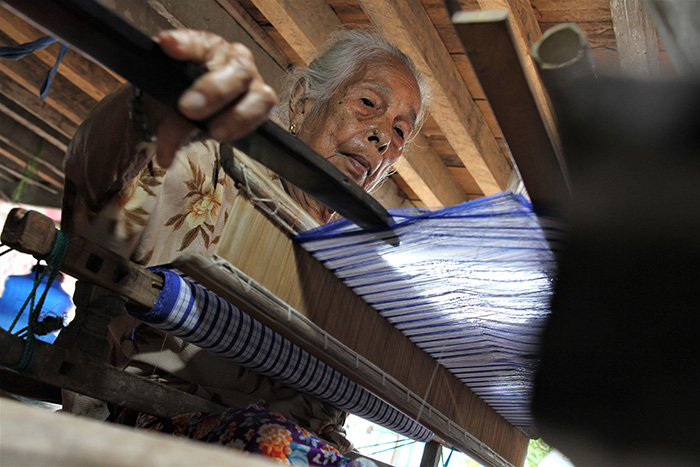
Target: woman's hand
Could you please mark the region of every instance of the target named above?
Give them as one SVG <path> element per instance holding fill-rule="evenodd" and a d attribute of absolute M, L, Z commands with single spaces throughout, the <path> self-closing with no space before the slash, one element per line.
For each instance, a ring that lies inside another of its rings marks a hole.
<path fill-rule="evenodd" d="M 178 110 L 186 117 L 193 120 L 204 119 L 220 112 L 209 124 L 209 135 L 220 141 L 230 141 L 241 137 L 254 130 L 268 115 L 278 101 L 273 89 L 264 83 L 258 71 L 250 50 L 238 43 L 230 43 L 212 33 L 190 30 L 173 30 L 159 33 L 156 39 L 164 52 L 175 59 L 194 62 L 201 65 L 208 70 L 181 97 L 178 103 Z M 172 111 L 165 115 L 155 131 L 158 141 L 156 159 L 160 166 L 170 167 L 178 149 L 189 141 L 195 130 L 195 126 Z"/>

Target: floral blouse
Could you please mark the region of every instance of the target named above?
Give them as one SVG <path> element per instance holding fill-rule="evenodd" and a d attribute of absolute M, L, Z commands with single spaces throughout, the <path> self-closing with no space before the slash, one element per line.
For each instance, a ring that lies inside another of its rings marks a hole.
<path fill-rule="evenodd" d="M 154 161 L 155 143 L 139 143 L 136 154 L 121 166 L 106 155 L 97 154 L 77 137 L 69 150 L 66 166 L 66 186 L 64 194 L 63 229 L 83 236 L 96 243 L 145 266 L 169 263 L 183 253 L 206 254 L 214 253 L 234 200 L 238 193 L 233 181 L 219 168 L 219 143 L 211 140 L 193 142 L 181 149 L 167 171 Z M 123 313 L 110 324 L 108 338 L 111 350 L 110 363 L 133 373 L 168 384 L 228 406 L 244 406 L 262 400 L 265 407 L 313 431 L 345 451 L 351 448 L 342 431 L 345 416 L 344 412 L 176 338 L 165 334 Z"/>

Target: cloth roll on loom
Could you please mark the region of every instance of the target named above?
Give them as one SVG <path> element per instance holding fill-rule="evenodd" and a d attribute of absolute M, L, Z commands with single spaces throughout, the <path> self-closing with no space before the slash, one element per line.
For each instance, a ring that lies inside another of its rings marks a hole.
<path fill-rule="evenodd" d="M 135 317 L 157 328 L 258 372 L 293 388 L 310 394 L 341 409 L 357 415 L 417 441 L 426 442 L 432 439 L 433 435 L 430 431 L 301 349 L 184 275 L 161 267 L 150 269 L 164 277 L 164 286 L 152 310 L 130 307 L 129 311 Z"/>

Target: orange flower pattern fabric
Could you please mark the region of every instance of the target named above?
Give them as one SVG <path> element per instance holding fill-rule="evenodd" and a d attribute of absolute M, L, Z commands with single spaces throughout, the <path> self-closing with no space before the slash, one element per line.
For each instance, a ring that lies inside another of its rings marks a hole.
<path fill-rule="evenodd" d="M 300 466 L 333 466 L 368 467 L 376 465 L 366 459 L 352 460 L 341 455 L 339 451 L 281 415 L 265 410 L 260 404 L 253 404 L 244 408 L 231 408 L 219 414 L 211 414 L 198 412 L 186 414 L 169 419 L 161 419 L 147 414 L 139 414 L 136 423 L 137 427 L 222 445 L 247 452 L 256 453 L 275 460 L 283 465 Z"/>

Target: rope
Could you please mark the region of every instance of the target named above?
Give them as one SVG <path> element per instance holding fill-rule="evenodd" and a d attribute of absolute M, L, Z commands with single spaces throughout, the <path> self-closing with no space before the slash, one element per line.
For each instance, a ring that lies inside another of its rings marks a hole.
<path fill-rule="evenodd" d="M 0 59 L 18 60 L 27 56 L 38 50 L 43 49 L 55 42 L 57 40 L 49 36 L 45 36 L 33 41 L 13 46 L 6 46 L 0 47 Z M 50 86 L 59 66 L 69 48 L 64 44 L 61 43 L 57 59 L 54 65 L 49 71 L 47 76 L 40 89 L 41 100 L 45 100 L 48 94 Z"/>
<path fill-rule="evenodd" d="M 13 365 L 8 365 L 8 368 L 15 370 L 25 370 L 30 366 L 34 359 L 37 342 L 36 335 L 42 335 L 41 333 L 56 323 L 56 319 L 50 319 L 45 324 L 46 318 L 40 323 L 38 321 L 42 307 L 51 285 L 58 274 L 63 263 L 68 243 L 68 238 L 62 231 L 56 230 L 56 238 L 52 250 L 46 261 L 48 267 L 40 274 L 37 268 L 35 275 L 34 286 L 29 296 L 22 306 L 9 329 L 10 333 L 12 331 L 27 305 L 31 302 L 28 323 L 27 327 L 18 332 L 26 335 L 26 341 L 21 358 L 17 364 Z M 35 298 L 37 289 L 48 273 L 48 280 L 44 291 L 35 305 Z"/>
<path fill-rule="evenodd" d="M 409 441 L 404 441 L 403 444 L 398 444 L 401 442 L 396 442 L 395 441 L 396 445 L 387 449 L 385 449 L 378 451 L 373 452 L 372 455 L 374 455 L 385 452 L 399 449 L 413 444 L 418 443 L 418 441 L 412 440 L 407 440 Z"/>
<path fill-rule="evenodd" d="M 452 448 L 446 460 L 444 461 L 443 466 L 443 467 L 447 467 L 449 464 L 451 457 L 455 450 L 456 449 Z"/>

